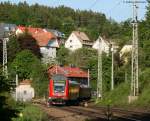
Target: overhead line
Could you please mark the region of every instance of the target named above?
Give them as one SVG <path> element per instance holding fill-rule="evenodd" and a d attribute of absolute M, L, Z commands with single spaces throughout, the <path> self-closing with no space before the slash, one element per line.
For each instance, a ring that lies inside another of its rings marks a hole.
<path fill-rule="evenodd" d="M 95 0 L 93 4 L 89 7 L 87 8 L 89 9 L 93 8 L 96 4 L 98 1 L 99 0 Z"/>
<path fill-rule="evenodd" d="M 122 3 L 122 0 L 121 0 L 115 4 L 112 8 L 108 10 L 109 11 L 105 13 L 108 13 L 112 11 L 116 8 L 118 8 L 116 7 Z"/>

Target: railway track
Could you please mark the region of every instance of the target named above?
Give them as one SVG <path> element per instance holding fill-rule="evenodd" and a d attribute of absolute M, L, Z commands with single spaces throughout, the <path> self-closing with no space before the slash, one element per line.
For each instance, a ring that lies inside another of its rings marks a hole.
<path fill-rule="evenodd" d="M 45 104 L 37 104 L 43 107 L 48 111 L 49 110 L 53 110 L 54 108 L 58 110 L 70 112 L 72 114 L 68 115 L 74 117 L 78 115 L 81 116 L 90 117 L 88 118 L 92 121 L 109 121 L 107 120 L 116 121 L 150 121 L 150 113 L 146 112 L 135 111 L 127 110 L 116 108 L 112 108 L 108 110 L 108 108 L 106 107 L 97 107 L 93 106 L 89 107 L 73 106 L 52 106 L 48 108 Z M 65 118 L 65 116 L 57 117 L 59 116 L 55 116 L 50 118 L 54 120 L 58 119 L 56 120 L 63 118 Z"/>
<path fill-rule="evenodd" d="M 150 110 L 146 110 L 142 111 L 138 110 L 139 111 L 130 110 L 118 108 L 110 108 L 109 111 L 110 109 L 112 113 L 113 111 L 113 116 L 115 116 L 120 117 L 120 116 L 125 119 L 139 121 L 150 121 Z M 108 107 L 99 107 L 94 106 L 90 107 L 93 108 L 97 110 L 108 110 Z"/>
<path fill-rule="evenodd" d="M 60 108 L 60 110 L 64 110 L 67 111 L 80 115 L 87 116 L 94 120 L 97 120 L 95 119 L 102 121 L 100 120 L 105 120 L 106 118 L 106 117 L 103 112 L 98 112 L 92 109 L 85 108 L 76 106 L 70 106 L 68 107 L 64 107 Z M 58 108 L 60 107 L 55 107 Z"/>
<path fill-rule="evenodd" d="M 134 111 L 129 110 L 125 110 L 117 108 L 113 108 L 109 113 L 106 107 L 100 108 L 90 108 L 92 107 L 88 108 L 76 106 L 69 106 L 71 107 L 66 107 L 60 108 L 67 111 L 76 113 L 80 115 L 84 115 L 86 116 L 88 115 L 89 117 L 99 119 L 117 121 L 150 121 L 150 113 L 146 112 Z"/>

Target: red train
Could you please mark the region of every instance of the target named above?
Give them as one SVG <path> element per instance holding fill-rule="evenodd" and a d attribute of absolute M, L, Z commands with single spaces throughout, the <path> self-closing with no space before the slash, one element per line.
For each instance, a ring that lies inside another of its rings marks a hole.
<path fill-rule="evenodd" d="M 91 97 L 91 88 L 89 88 L 89 87 L 79 83 L 79 82 L 74 79 L 73 81 L 69 79 L 62 74 L 57 74 L 53 75 L 50 81 L 49 86 L 49 101 L 48 101 L 50 105 L 53 104 L 73 104 L 71 103 L 77 104 L 83 101 L 86 101 L 90 99 Z"/>

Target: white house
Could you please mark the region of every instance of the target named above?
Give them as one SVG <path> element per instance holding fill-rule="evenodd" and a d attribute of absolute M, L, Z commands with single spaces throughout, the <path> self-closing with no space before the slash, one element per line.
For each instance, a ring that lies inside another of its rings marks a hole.
<path fill-rule="evenodd" d="M 72 51 L 74 51 L 78 49 L 83 47 L 92 48 L 93 43 L 89 38 L 84 32 L 77 31 L 73 31 L 68 38 L 65 43 L 65 48 L 67 48 Z"/>
<path fill-rule="evenodd" d="M 23 101 L 24 102 L 33 100 L 31 99 L 34 98 L 34 88 L 31 87 L 31 81 L 29 80 L 23 80 L 16 88 L 16 101 Z"/>
<path fill-rule="evenodd" d="M 56 57 L 56 52 L 58 47 L 59 49 L 59 40 L 57 40 L 57 38 L 54 34 L 50 32 L 45 29 L 39 28 L 26 27 L 18 26 L 16 31 L 16 35 L 19 36 L 21 34 L 23 34 L 27 29 L 27 32 L 31 34 L 33 38 L 37 41 L 37 45 L 38 44 L 40 48 L 40 52 L 41 52 L 43 59 L 42 57 L 42 62 L 46 64 L 51 63 L 51 61 L 53 61 Z"/>
<path fill-rule="evenodd" d="M 120 57 L 124 56 L 123 55 L 132 51 L 132 45 L 124 45 L 122 49 L 120 51 Z"/>
<path fill-rule="evenodd" d="M 99 48 L 108 55 L 109 53 L 113 51 L 113 53 L 116 53 L 119 47 L 114 41 L 110 40 L 109 41 L 104 39 L 100 36 L 98 38 L 94 43 L 92 47 L 93 48 L 98 50 Z"/>
<path fill-rule="evenodd" d="M 56 57 L 57 48 L 59 48 L 59 45 L 57 41 L 56 40 L 53 40 L 49 41 L 49 42 L 47 46 L 42 46 L 40 47 L 40 51 L 42 55 L 43 59 L 42 57 L 42 62 L 46 64 L 49 63 L 55 59 Z"/>
<path fill-rule="evenodd" d="M 99 48 L 104 52 L 108 54 L 109 54 L 110 48 L 110 43 L 102 38 L 100 35 L 98 38 L 94 43 L 92 47 L 93 48 L 98 50 Z"/>

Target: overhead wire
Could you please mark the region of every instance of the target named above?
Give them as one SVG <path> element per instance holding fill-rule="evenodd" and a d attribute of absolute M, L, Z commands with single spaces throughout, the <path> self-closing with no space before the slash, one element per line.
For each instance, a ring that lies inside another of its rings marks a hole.
<path fill-rule="evenodd" d="M 98 0 L 95 0 L 94 3 L 91 4 L 88 8 L 89 10 L 95 6 L 97 4 Z"/>
<path fill-rule="evenodd" d="M 122 0 L 119 0 L 113 7 L 109 9 L 106 13 L 110 13 L 111 12 L 116 8 L 122 3 Z"/>
<path fill-rule="evenodd" d="M 110 15 L 110 12 L 111 14 L 113 10 L 114 11 L 123 1 L 124 0 L 119 0 L 114 6 L 107 11 L 106 10 L 105 14 Z M 92 3 L 90 7 L 88 7 L 88 10 L 92 9 L 96 4 L 97 4 L 98 0 L 95 0 L 93 4 Z"/>

